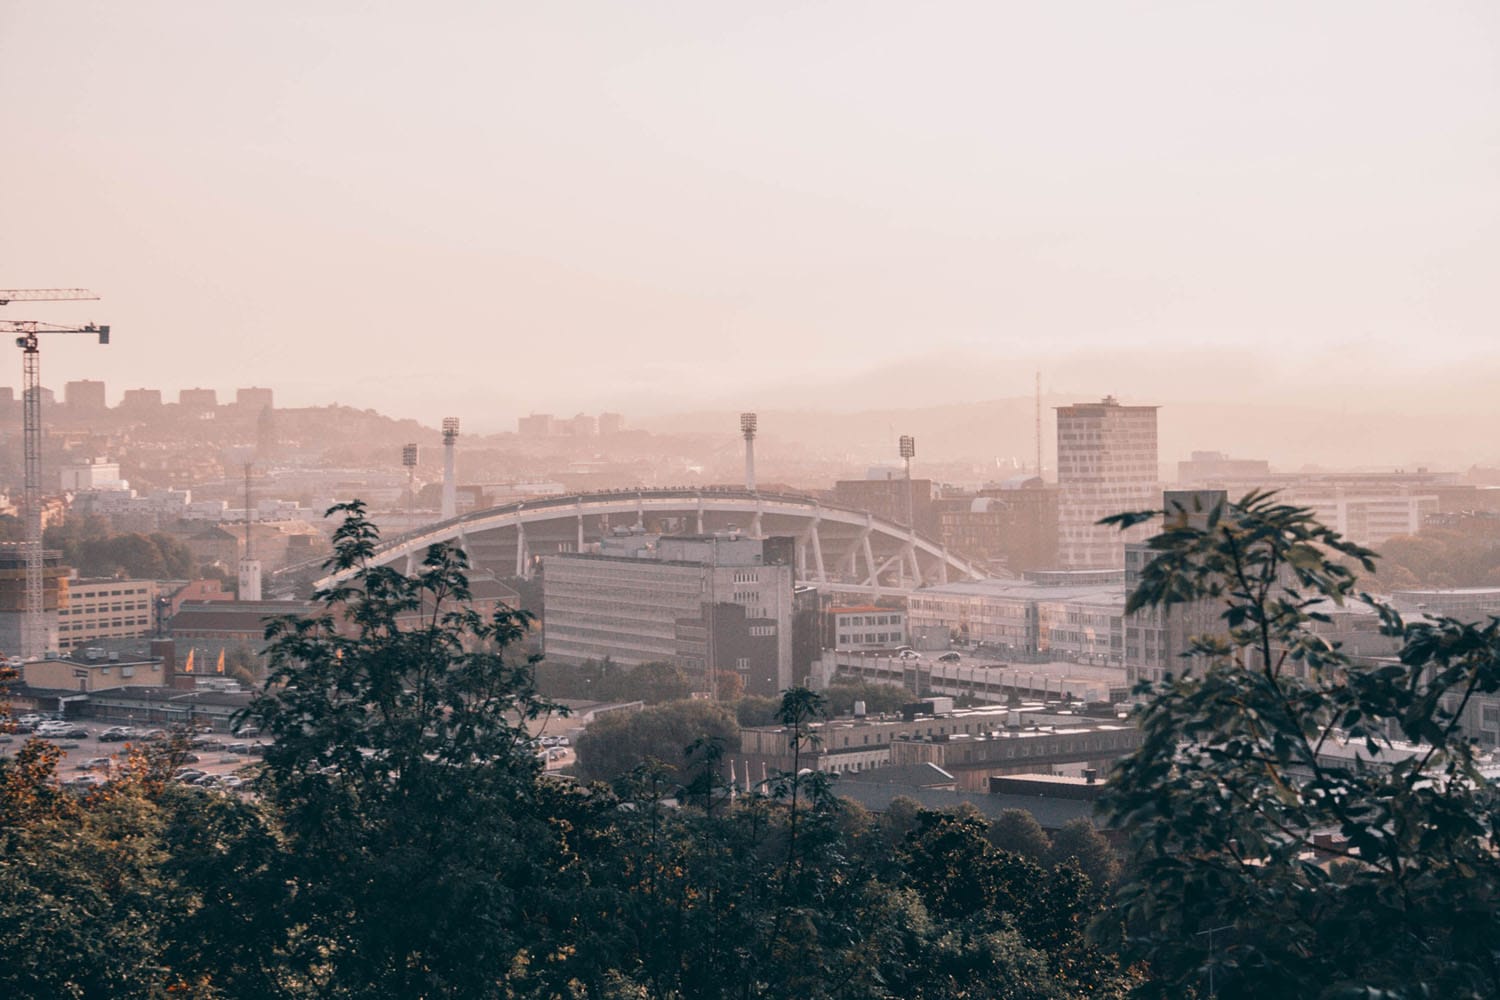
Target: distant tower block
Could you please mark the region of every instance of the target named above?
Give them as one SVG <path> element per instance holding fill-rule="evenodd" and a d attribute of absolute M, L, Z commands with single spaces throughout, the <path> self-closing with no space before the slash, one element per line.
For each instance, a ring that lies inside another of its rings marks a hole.
<path fill-rule="evenodd" d="M 459 433 L 459 419 L 455 417 L 445 417 L 442 422 L 444 450 L 444 475 L 442 493 L 441 517 L 446 520 L 456 516 L 455 444 Z"/>
<path fill-rule="evenodd" d="M 757 429 L 757 414 L 753 412 L 746 412 L 741 414 L 740 421 L 742 433 L 745 441 L 745 479 L 746 489 L 753 493 L 756 489 L 754 450 L 754 441 Z"/>

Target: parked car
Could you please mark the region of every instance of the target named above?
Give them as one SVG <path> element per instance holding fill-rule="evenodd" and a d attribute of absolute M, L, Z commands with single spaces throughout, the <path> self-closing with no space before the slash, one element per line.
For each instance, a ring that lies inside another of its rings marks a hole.
<path fill-rule="evenodd" d="M 113 762 L 111 758 L 107 757 L 95 757 L 84 761 L 77 765 L 77 768 L 81 770 L 109 770 L 112 766 Z"/>
<path fill-rule="evenodd" d="M 96 774 L 86 773 L 66 779 L 63 783 L 66 786 L 78 788 L 96 787 L 105 783 L 105 779 Z"/>
<path fill-rule="evenodd" d="M 116 726 L 105 730 L 98 737 L 101 742 L 123 742 L 133 737 L 133 731 L 127 727 L 122 727 Z"/>

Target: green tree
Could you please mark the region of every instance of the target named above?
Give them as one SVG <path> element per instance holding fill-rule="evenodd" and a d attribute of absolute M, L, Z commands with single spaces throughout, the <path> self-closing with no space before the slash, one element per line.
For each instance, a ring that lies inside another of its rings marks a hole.
<path fill-rule="evenodd" d="M 1198 512 L 1174 512 L 1168 528 L 1149 542 L 1155 555 L 1128 601 L 1127 612 L 1207 601 L 1222 610 L 1220 631 L 1195 637 L 1181 673 L 1140 691 L 1143 744 L 1114 774 L 1105 806 L 1116 824 L 1131 832 L 1131 872 L 1121 890 L 1127 954 L 1144 959 L 1165 990 L 1179 994 L 1212 986 L 1220 996 L 1500 996 L 1500 858 L 1500 797 L 1478 771 L 1475 748 L 1458 728 L 1459 715 L 1472 698 L 1500 690 L 1500 623 L 1474 625 L 1443 619 L 1411 623 L 1356 591 L 1355 565 L 1370 570 L 1374 555 L 1318 523 L 1310 512 L 1252 493 L 1236 503 Z M 1390 661 L 1359 663 L 1312 630 L 1332 606 L 1358 600 L 1369 605 L 1400 652 Z M 1154 514 L 1111 518 L 1123 526 Z M 1347 862 L 1335 875 L 1324 865 L 1329 859 Z"/>
<path fill-rule="evenodd" d="M 575 772 L 583 780 L 613 781 L 648 760 L 664 761 L 674 774 L 681 775 L 684 748 L 701 740 L 716 740 L 726 747 L 738 747 L 739 728 L 726 706 L 705 701 L 672 701 L 635 712 L 615 712 L 598 719 L 577 739 Z"/>
<path fill-rule="evenodd" d="M 995 847 L 1040 863 L 1052 857 L 1053 845 L 1051 839 L 1032 813 L 1022 809 L 1006 809 L 990 823 L 987 833 L 987 840 Z"/>
<path fill-rule="evenodd" d="M 1097 888 L 1106 889 L 1114 885 L 1120 873 L 1119 860 L 1110 844 L 1089 819 L 1080 817 L 1069 821 L 1051 836 L 1051 849 L 1040 859 L 1053 866 L 1076 866 Z"/>
<path fill-rule="evenodd" d="M 274 737 L 265 758 L 267 799 L 279 810 L 287 845 L 284 876 L 294 887 L 292 908 L 280 918 L 298 930 L 293 962 L 310 971 L 320 992 L 334 996 L 494 996 L 540 992 L 562 958 L 554 938 L 553 902 L 565 896 L 571 856 L 547 817 L 524 724 L 555 708 L 533 695 L 529 663 L 508 660 L 504 651 L 524 634 L 529 616 L 502 607 L 488 620 L 471 609 L 463 551 L 435 544 L 414 577 L 370 563 L 378 535 L 357 500 L 329 512 L 344 515 L 327 569 L 352 577 L 316 595 L 323 609 L 312 616 L 277 620 L 268 630 L 272 678 L 246 714 Z"/>

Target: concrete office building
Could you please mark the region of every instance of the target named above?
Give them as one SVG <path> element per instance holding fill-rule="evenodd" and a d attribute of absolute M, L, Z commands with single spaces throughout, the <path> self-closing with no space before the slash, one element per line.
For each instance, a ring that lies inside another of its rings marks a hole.
<path fill-rule="evenodd" d="M 154 607 L 158 588 L 154 580 L 105 579 L 74 579 L 69 581 L 67 605 L 58 609 L 58 650 L 66 651 L 99 640 L 144 637 L 150 634 L 154 625 Z"/>
<path fill-rule="evenodd" d="M 1057 408 L 1059 508 L 1059 563 L 1069 569 L 1124 568 L 1124 544 L 1144 539 L 1150 528 L 1140 526 L 1126 533 L 1096 524 L 1102 518 L 1126 511 L 1152 509 L 1158 498 L 1157 406 L 1123 406 L 1111 395 L 1096 403 L 1082 403 Z"/>
<path fill-rule="evenodd" d="M 792 685 L 793 547 L 790 539 L 751 539 L 734 534 L 664 536 L 639 533 L 606 538 L 593 552 L 552 554 L 544 558 L 544 654 L 552 662 L 571 663 L 606 659 L 629 667 L 648 662 L 672 662 L 701 675 L 709 687 L 717 673 L 737 672 L 749 693 L 771 694 Z"/>

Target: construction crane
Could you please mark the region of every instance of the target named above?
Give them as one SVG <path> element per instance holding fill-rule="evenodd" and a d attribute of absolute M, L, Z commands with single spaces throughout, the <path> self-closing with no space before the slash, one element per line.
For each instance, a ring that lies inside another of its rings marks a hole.
<path fill-rule="evenodd" d="M 39 369 L 39 334 L 88 334 L 96 336 L 101 344 L 109 343 L 109 326 L 91 324 L 75 327 L 31 321 L 0 320 L 0 331 L 17 334 L 16 343 L 23 353 L 23 381 L 24 513 L 25 597 L 22 624 L 22 660 L 39 660 L 45 652 L 46 637 L 44 603 L 41 492 L 41 399 Z M 0 290 L 0 305 L 15 301 L 95 300 L 97 296 L 83 289 L 33 289 L 29 290 Z"/>
<path fill-rule="evenodd" d="M 80 300 L 97 300 L 98 296 L 85 289 L 20 289 L 16 290 L 0 290 L 0 305 L 6 305 L 14 301 L 57 301 Z"/>

